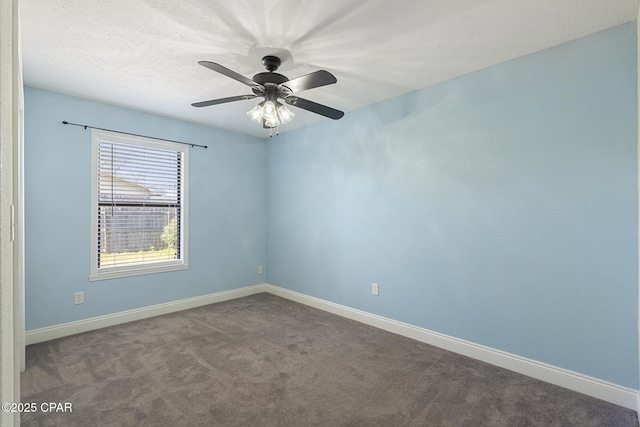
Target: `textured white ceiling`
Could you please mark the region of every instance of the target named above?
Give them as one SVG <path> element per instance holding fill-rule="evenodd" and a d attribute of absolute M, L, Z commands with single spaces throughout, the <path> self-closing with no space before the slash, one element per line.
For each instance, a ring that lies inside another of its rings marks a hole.
<path fill-rule="evenodd" d="M 300 93 L 301 97 L 348 112 L 414 90 L 636 19 L 639 0 L 234 0 L 20 0 L 24 79 L 27 85 L 191 121 L 246 134 L 264 137 L 268 132 L 245 115 L 258 100 L 248 100 L 202 108 L 190 107 L 192 102 L 252 93 L 245 85 L 198 65 L 199 59 L 216 62 L 248 77 L 264 70 L 260 59 L 267 54 L 279 54 L 284 61 L 278 72 L 292 78 L 323 68 L 337 76 L 338 83 Z M 293 122 L 280 128 L 280 132 L 328 119 L 293 107 L 297 115 Z"/>

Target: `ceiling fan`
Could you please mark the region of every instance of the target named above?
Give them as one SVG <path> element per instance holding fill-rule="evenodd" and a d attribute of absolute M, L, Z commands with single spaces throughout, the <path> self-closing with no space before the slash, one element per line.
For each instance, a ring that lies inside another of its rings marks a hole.
<path fill-rule="evenodd" d="M 208 61 L 199 61 L 198 64 L 238 81 L 250 87 L 254 94 L 235 96 L 193 103 L 193 107 L 203 107 L 237 101 L 263 97 L 263 101 L 247 112 L 250 118 L 262 124 L 264 128 L 272 129 L 288 122 L 296 115 L 278 100 L 281 99 L 287 104 L 336 120 L 344 117 L 344 112 L 294 95 L 301 91 L 337 83 L 336 79 L 329 71 L 319 70 L 290 80 L 286 77 L 275 72 L 281 64 L 280 58 L 270 55 L 262 57 L 262 62 L 267 71 L 256 74 L 250 79 L 217 63 Z"/>

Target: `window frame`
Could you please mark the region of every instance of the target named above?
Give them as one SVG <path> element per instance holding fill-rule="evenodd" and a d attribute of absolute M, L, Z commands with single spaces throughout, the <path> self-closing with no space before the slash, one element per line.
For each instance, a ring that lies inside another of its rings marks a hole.
<path fill-rule="evenodd" d="M 188 174 L 189 167 L 188 163 L 189 153 L 187 145 L 145 137 L 96 129 L 92 129 L 91 134 L 91 208 L 90 271 L 89 280 L 93 281 L 149 274 L 188 269 L 188 234 Z M 175 151 L 182 153 L 181 171 L 182 175 L 181 190 L 180 224 L 179 237 L 181 241 L 179 259 L 127 265 L 103 267 L 98 268 L 98 216 L 99 205 L 98 196 L 99 148 L 100 142 L 109 142 Z"/>

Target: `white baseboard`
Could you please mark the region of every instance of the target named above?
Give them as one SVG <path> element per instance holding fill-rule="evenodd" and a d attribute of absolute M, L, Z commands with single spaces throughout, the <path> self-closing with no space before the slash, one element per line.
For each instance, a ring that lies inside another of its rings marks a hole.
<path fill-rule="evenodd" d="M 637 411 L 640 406 L 640 396 L 638 391 L 575 372 L 491 348 L 408 324 L 372 314 L 286 289 L 266 284 L 265 288 L 269 293 L 363 323 L 460 354 L 503 368 L 606 401 Z"/>
<path fill-rule="evenodd" d="M 25 338 L 26 345 L 34 344 L 76 334 L 143 319 L 193 308 L 224 301 L 243 297 L 266 291 L 265 285 L 262 284 L 191 298 L 166 303 L 92 318 L 43 328 L 26 331 Z"/>
<path fill-rule="evenodd" d="M 142 308 L 39 329 L 26 331 L 26 345 L 42 342 L 93 330 L 233 299 L 247 296 L 262 292 L 266 292 L 325 311 L 435 346 L 566 388 L 637 411 L 640 406 L 640 395 L 638 391 L 585 375 L 498 350 L 401 322 L 379 316 L 279 287 L 267 284 L 256 285 Z"/>

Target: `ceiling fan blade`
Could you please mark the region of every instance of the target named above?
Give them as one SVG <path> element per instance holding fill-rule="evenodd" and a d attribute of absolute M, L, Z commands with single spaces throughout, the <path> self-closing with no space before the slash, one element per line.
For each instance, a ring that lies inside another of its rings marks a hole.
<path fill-rule="evenodd" d="M 283 100 L 288 104 L 311 112 L 336 120 L 340 119 L 344 116 L 344 112 L 340 111 L 324 105 L 320 104 L 301 98 L 294 96 L 289 96 Z"/>
<path fill-rule="evenodd" d="M 236 96 L 205 101 L 190 104 L 194 107 L 203 107 L 236 101 L 245 100 L 256 98 L 256 95 L 243 95 L 239 96 Z"/>
<path fill-rule="evenodd" d="M 208 61 L 199 61 L 198 64 L 238 81 L 253 88 L 264 90 L 264 86 L 244 76 L 221 65 L 220 64 Z"/>
<path fill-rule="evenodd" d="M 301 91 L 336 83 L 337 79 L 330 73 L 324 70 L 320 70 L 293 79 L 280 84 L 289 89 L 293 94 Z"/>

